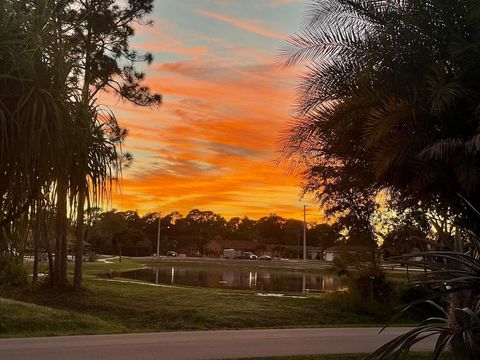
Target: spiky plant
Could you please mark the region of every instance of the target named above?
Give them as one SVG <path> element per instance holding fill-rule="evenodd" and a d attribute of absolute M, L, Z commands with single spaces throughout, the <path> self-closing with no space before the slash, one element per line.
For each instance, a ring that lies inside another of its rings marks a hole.
<path fill-rule="evenodd" d="M 105 91 L 112 91 L 123 99 L 143 107 L 160 104 L 160 95 L 151 93 L 142 83 L 145 74 L 135 70 L 135 63 L 152 61 L 151 54 L 141 55 L 130 49 L 128 40 L 134 34 L 132 22 L 143 22 L 153 7 L 153 0 L 118 2 L 114 0 L 61 1 L 57 0 L 0 0 L 0 135 L 1 139 L 0 170 L 3 175 L 0 180 L 0 254 L 24 247 L 24 236 L 18 239 L 25 220 L 30 233 L 41 234 L 45 232 L 37 228 L 46 222 L 37 221 L 46 200 L 55 218 L 55 270 L 49 274 L 55 285 L 64 286 L 67 281 L 67 212 L 76 216 L 76 244 L 75 288 L 80 288 L 83 245 L 84 210 L 87 205 L 99 205 L 106 197 L 112 184 L 119 177 L 122 162 L 130 156 L 122 154 L 120 146 L 126 134 L 125 130 L 120 128 L 113 113 L 105 110 L 98 103 L 98 95 Z"/>
<path fill-rule="evenodd" d="M 420 303 L 427 302 L 433 305 L 440 311 L 442 316 L 428 318 L 413 329 L 382 346 L 370 355 L 366 359 L 401 359 L 406 357 L 410 351 L 412 346 L 428 337 L 438 336 L 434 350 L 433 359 L 439 359 L 445 350 L 451 349 L 454 359 L 473 360 L 480 358 L 480 241 L 473 234 L 471 238 L 471 249 L 465 253 L 454 251 L 433 251 L 408 254 L 395 258 L 412 267 L 423 268 L 426 272 L 418 284 L 426 284 L 434 286 L 437 291 L 410 304 L 403 312 Z M 450 309 L 445 310 L 431 301 L 443 295 L 449 295 Z M 421 258 L 421 261 L 411 261 L 412 258 Z"/>
<path fill-rule="evenodd" d="M 2 234 L 14 233 L 15 221 L 23 216 L 45 192 L 50 192 L 59 171 L 65 163 L 65 141 L 68 137 L 68 113 L 65 106 L 68 95 L 65 90 L 65 80 L 69 70 L 57 62 L 61 56 L 55 47 L 54 35 L 57 27 L 51 19 L 57 10 L 53 1 L 43 0 L 35 2 L 35 7 L 31 1 L 22 2 L 4 0 L 0 2 L 0 131 L 2 151 L 0 153 L 0 171 L 2 175 L 0 182 L 0 197 L 1 201 L 0 224 L 2 228 Z"/>

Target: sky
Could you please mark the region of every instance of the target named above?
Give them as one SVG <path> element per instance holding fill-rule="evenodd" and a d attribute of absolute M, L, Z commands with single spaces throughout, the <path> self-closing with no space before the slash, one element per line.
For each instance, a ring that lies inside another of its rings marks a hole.
<path fill-rule="evenodd" d="M 113 194 L 112 206 L 119 210 L 133 209 L 143 213 L 154 211 L 170 212 L 176 210 L 185 215 L 190 209 L 212 210 L 226 217 L 245 216 L 256 219 L 274 213 L 285 217 L 302 218 L 303 204 L 308 204 L 309 220 L 321 218 L 317 204 L 311 202 L 308 197 L 301 199 L 300 178 L 288 171 L 288 166 L 277 164 L 280 135 L 288 126 L 295 102 L 295 84 L 301 74 L 299 69 L 284 69 L 279 65 L 278 54 L 287 36 L 299 30 L 306 7 L 306 0 L 157 0 L 152 18 L 154 25 L 149 27 L 136 26 L 136 33 L 132 46 L 138 50 L 152 52 L 156 61 L 146 69 L 148 86 L 163 96 L 163 104 L 156 109 L 140 108 L 117 102 L 112 105 L 120 122 L 130 132 L 123 149 L 133 155 L 134 160 L 130 167 L 124 170 L 121 186 Z"/>

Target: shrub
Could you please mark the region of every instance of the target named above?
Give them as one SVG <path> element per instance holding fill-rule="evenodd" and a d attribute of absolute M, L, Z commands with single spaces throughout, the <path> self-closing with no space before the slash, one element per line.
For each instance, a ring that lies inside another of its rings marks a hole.
<path fill-rule="evenodd" d="M 401 303 L 406 304 L 414 303 L 417 299 L 425 298 L 435 293 L 435 290 L 428 286 L 419 284 L 412 286 L 404 287 L 398 291 L 398 296 Z M 414 319 L 422 319 L 422 320 L 426 317 L 432 317 L 440 315 L 438 309 L 426 302 L 423 302 L 409 308 L 407 314 Z M 445 298 L 440 297 L 436 302 L 444 308 L 447 308 L 447 303 Z"/>
<path fill-rule="evenodd" d="M 385 273 L 382 270 L 369 268 L 370 269 L 363 270 L 353 275 L 350 282 L 350 291 L 353 295 L 357 295 L 360 299 L 367 300 L 371 302 L 390 303 L 392 292 L 392 287 L 391 282 L 387 281 Z"/>
<path fill-rule="evenodd" d="M 90 251 L 92 252 L 89 252 L 88 257 L 89 262 L 96 262 L 98 260 L 98 256 L 94 251 Z"/>
<path fill-rule="evenodd" d="M 0 286 L 18 286 L 23 285 L 27 283 L 27 274 L 23 265 L 15 261 L 15 259 L 11 257 L 0 257 Z"/>
<path fill-rule="evenodd" d="M 385 304 L 377 302 L 373 302 L 367 301 L 356 293 L 343 293 L 339 294 L 330 294 L 326 299 L 330 306 L 336 310 L 348 313 L 353 313 L 360 319 L 366 316 L 367 317 L 379 323 L 387 323 L 395 314 L 396 310 L 389 304 Z"/>
<path fill-rule="evenodd" d="M 341 257 L 335 257 L 333 260 L 333 270 L 336 274 L 340 275 L 344 275 L 348 274 L 348 268 L 347 264 L 349 264 Z"/>

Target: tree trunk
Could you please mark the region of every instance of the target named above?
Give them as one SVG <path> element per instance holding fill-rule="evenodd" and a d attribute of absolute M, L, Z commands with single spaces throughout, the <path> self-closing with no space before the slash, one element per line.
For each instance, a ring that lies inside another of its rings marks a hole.
<path fill-rule="evenodd" d="M 118 239 L 117 237 L 117 243 L 119 255 L 119 262 L 123 261 L 122 260 L 122 247 L 121 243 Z"/>
<path fill-rule="evenodd" d="M 470 356 L 473 354 L 466 353 L 466 348 L 463 336 L 462 325 L 456 317 L 456 309 L 466 308 L 475 309 L 478 300 L 479 290 L 464 290 L 453 293 L 448 296 L 449 305 L 448 320 L 449 326 L 453 331 L 455 335 L 450 344 L 450 348 L 453 360 L 474 359 Z M 465 252 L 464 246 L 459 228 L 456 227 L 451 245 L 454 251 L 461 253 Z M 473 227 L 472 231 L 477 231 L 476 227 Z"/>
<path fill-rule="evenodd" d="M 67 222 L 66 207 L 65 210 L 63 224 L 62 244 L 61 259 L 61 272 L 60 277 L 62 285 L 63 286 L 67 285 L 68 281 L 67 276 L 67 262 L 68 254 L 67 231 Z"/>
<path fill-rule="evenodd" d="M 475 292 L 471 290 L 464 290 L 449 295 L 449 313 L 448 315 L 449 327 L 458 335 L 454 336 L 450 344 L 450 348 L 452 356 L 452 360 L 463 360 L 470 359 L 469 354 L 467 354 L 462 334 L 462 325 L 457 321 L 456 314 L 456 308 L 462 308 L 467 307 L 472 309 L 475 307 L 476 297 Z"/>
<path fill-rule="evenodd" d="M 40 233 L 38 224 L 36 221 L 36 231 L 33 232 L 34 253 L 33 264 L 33 270 L 32 279 L 34 283 L 38 280 L 39 264 L 39 237 L 39 233 Z"/>
<path fill-rule="evenodd" d="M 57 287 L 65 286 L 67 282 L 67 245 L 66 236 L 67 208 L 67 192 L 66 181 L 63 179 L 59 179 L 57 187 L 57 202 L 56 225 L 56 235 L 55 258 L 55 269 L 54 286 Z"/>
<path fill-rule="evenodd" d="M 55 271 L 54 260 L 51 247 L 50 241 L 47 236 L 46 239 L 46 243 L 48 258 L 48 263 L 49 285 L 54 287 L 55 283 Z"/>
<path fill-rule="evenodd" d="M 82 276 L 83 257 L 84 225 L 84 217 L 85 195 L 85 189 L 81 189 L 78 195 L 77 215 L 76 224 L 76 234 L 75 257 L 74 280 L 74 290 L 81 290 Z"/>

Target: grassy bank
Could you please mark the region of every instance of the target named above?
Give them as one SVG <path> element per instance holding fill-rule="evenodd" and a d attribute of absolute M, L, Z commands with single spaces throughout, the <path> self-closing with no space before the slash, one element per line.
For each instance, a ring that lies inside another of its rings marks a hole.
<path fill-rule="evenodd" d="M 393 309 L 383 309 L 363 303 L 350 303 L 340 296 L 313 296 L 305 298 L 283 297 L 284 298 L 256 296 L 255 292 L 217 289 L 154 286 L 124 282 L 125 279 L 98 278 L 98 274 L 142 267 L 143 263 L 130 260 L 121 262 L 85 264 L 85 289 L 78 293 L 69 290 L 57 291 L 38 285 L 21 288 L 0 290 L 0 297 L 13 299 L 19 302 L 0 302 L 1 323 L 6 325 L 0 327 L 0 336 L 25 336 L 159 331 L 258 328 L 309 327 L 383 324 L 392 313 Z M 58 319 L 64 319 L 63 323 L 57 324 Z M 40 307 L 32 307 L 32 303 Z M 38 309 L 40 315 L 35 315 Z"/>
<path fill-rule="evenodd" d="M 118 332 L 124 329 L 94 316 L 85 315 L 75 311 L 66 311 L 38 305 L 6 299 L 0 298 L 0 336 L 5 337 L 47 336 L 52 335 L 92 334 L 98 332 L 105 333 Z"/>

